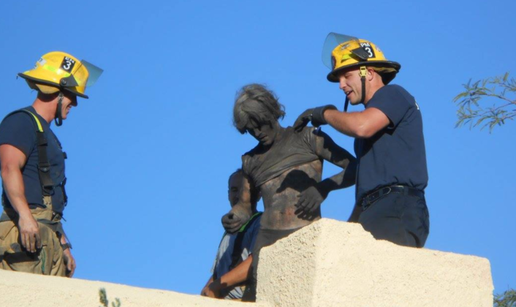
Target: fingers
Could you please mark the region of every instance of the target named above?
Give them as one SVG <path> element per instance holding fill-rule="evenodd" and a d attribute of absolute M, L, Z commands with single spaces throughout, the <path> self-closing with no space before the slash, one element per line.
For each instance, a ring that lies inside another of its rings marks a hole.
<path fill-rule="evenodd" d="M 35 240 L 36 248 L 38 249 L 42 248 L 42 242 L 41 237 L 39 233 L 39 230 L 35 235 Z"/>
<path fill-rule="evenodd" d="M 207 296 L 206 290 L 206 286 L 205 288 L 203 288 L 200 294 L 202 296 Z"/>
<path fill-rule="evenodd" d="M 69 272 L 68 275 L 69 278 L 73 277 L 76 267 L 76 263 L 73 257 L 72 256 L 72 261 L 71 261 L 67 264 L 67 268 Z"/>
<path fill-rule="evenodd" d="M 63 251 L 63 255 L 66 266 L 66 276 L 70 278 L 73 276 L 76 268 L 76 263 L 74 258 L 71 253 L 70 249 L 69 248 Z"/>
<path fill-rule="evenodd" d="M 309 204 L 309 202 L 306 197 L 302 192 L 298 197 L 298 202 L 295 206 L 300 209 L 306 210 L 308 208 Z"/>
<path fill-rule="evenodd" d="M 27 215 L 25 216 L 20 216 L 18 223 L 18 227 L 20 235 L 21 242 L 23 247 L 29 252 L 34 253 L 37 251 L 37 248 L 40 248 L 42 243 L 39 231 L 39 227 L 37 222 L 32 215 Z"/>
<path fill-rule="evenodd" d="M 297 133 L 298 132 L 302 131 L 304 127 L 306 127 L 309 121 L 309 119 L 305 117 L 297 120 L 294 125 L 294 129 Z"/>
<path fill-rule="evenodd" d="M 240 229 L 241 225 L 241 223 L 231 223 L 233 224 L 224 225 L 225 230 L 229 233 L 235 233 Z"/>
<path fill-rule="evenodd" d="M 296 132 L 300 132 L 303 128 L 307 126 L 311 119 L 311 116 L 313 109 L 308 109 L 302 113 L 296 120 L 294 124 L 294 129 Z"/>
<path fill-rule="evenodd" d="M 299 194 L 298 198 L 298 202 L 295 206 L 297 207 L 295 214 L 302 218 L 306 219 L 315 215 L 321 204 L 323 200 L 318 191 L 314 188 L 310 188 Z"/>
<path fill-rule="evenodd" d="M 75 261 L 70 262 L 72 263 L 67 264 L 67 271 L 68 269 L 67 277 L 71 278 L 72 277 L 73 277 L 76 267 Z"/>
<path fill-rule="evenodd" d="M 319 216 L 318 214 L 315 214 L 309 211 L 307 211 L 303 208 L 298 208 L 295 212 L 295 213 L 298 217 L 298 218 L 311 221 L 315 219 L 315 218 Z"/>
<path fill-rule="evenodd" d="M 297 208 L 295 212 L 294 212 L 299 218 L 303 219 L 307 219 L 309 220 L 313 214 L 313 202 L 306 197 L 302 192 L 299 196 L 299 200 L 297 204 L 295 205 Z"/>
<path fill-rule="evenodd" d="M 240 217 L 233 213 L 228 213 L 222 217 L 222 223 L 227 232 L 232 233 L 233 233 L 239 230 L 242 224 L 242 220 Z"/>
<path fill-rule="evenodd" d="M 27 235 L 28 239 L 29 250 L 31 253 L 35 253 L 36 251 L 36 235 L 31 233 Z"/>
<path fill-rule="evenodd" d="M 26 234 L 20 233 L 20 238 L 22 246 L 26 249 L 29 250 L 28 245 L 28 236 L 24 235 Z"/>
<path fill-rule="evenodd" d="M 39 230 L 35 231 L 37 232 L 26 232 L 21 234 L 21 239 L 23 247 L 28 251 L 32 253 L 36 252 L 39 247 L 40 249 L 42 245 L 41 240 L 41 238 L 39 234 Z"/>
<path fill-rule="evenodd" d="M 221 220 L 223 224 L 226 223 L 231 223 L 233 220 L 235 216 L 233 213 L 228 213 L 223 216 Z"/>

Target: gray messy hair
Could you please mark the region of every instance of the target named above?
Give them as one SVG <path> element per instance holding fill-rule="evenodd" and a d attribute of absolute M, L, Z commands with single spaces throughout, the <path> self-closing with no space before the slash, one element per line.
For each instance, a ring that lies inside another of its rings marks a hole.
<path fill-rule="evenodd" d="M 264 85 L 255 83 L 243 86 L 237 94 L 233 110 L 233 124 L 242 135 L 246 132 L 246 127 L 250 121 L 252 119 L 261 124 L 271 123 L 277 121 L 285 116 L 284 106 L 280 104 L 276 95 Z"/>

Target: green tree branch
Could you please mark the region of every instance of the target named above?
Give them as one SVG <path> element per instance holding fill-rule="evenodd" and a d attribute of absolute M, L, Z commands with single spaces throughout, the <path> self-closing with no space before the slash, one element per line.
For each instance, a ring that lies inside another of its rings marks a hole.
<path fill-rule="evenodd" d="M 516 307 L 516 290 L 512 289 L 510 289 L 501 294 L 495 295 L 494 298 L 494 307 Z"/>
<path fill-rule="evenodd" d="M 458 94 L 453 100 L 458 105 L 457 115 L 458 119 L 456 125 L 458 127 L 469 124 L 470 128 L 480 126 L 481 130 L 488 126 L 491 133 L 495 126 L 501 126 L 509 120 L 513 120 L 516 115 L 516 100 L 514 97 L 516 94 L 516 80 L 513 78 L 509 78 L 509 73 L 505 73 L 503 76 L 495 77 L 477 81 L 473 83 L 470 79 L 467 84 L 463 85 L 465 91 Z M 494 100 L 493 106 L 487 107 L 485 101 Z M 481 99 L 484 103 L 480 104 Z"/>

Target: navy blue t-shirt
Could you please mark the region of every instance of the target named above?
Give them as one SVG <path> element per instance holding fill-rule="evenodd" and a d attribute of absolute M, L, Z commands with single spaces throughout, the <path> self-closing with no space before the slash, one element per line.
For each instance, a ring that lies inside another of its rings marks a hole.
<path fill-rule="evenodd" d="M 398 184 L 409 186 L 423 190 L 427 186 L 428 178 L 422 118 L 421 112 L 414 98 L 403 87 L 396 85 L 386 85 L 378 90 L 367 104 L 366 108 L 376 108 L 383 112 L 390 120 L 390 124 L 369 139 L 355 139 L 355 152 L 359 162 L 357 182 L 357 201 L 367 194 L 383 186 Z"/>
<path fill-rule="evenodd" d="M 4 118 L 0 125 L 0 145 L 7 144 L 14 146 L 23 152 L 27 158 L 26 164 L 22 170 L 22 174 L 27 202 L 32 205 L 44 206 L 43 201 L 41 184 L 37 167 L 38 163 L 38 154 L 36 130 L 35 122 L 31 115 L 24 112 L 18 112 Z M 26 109 L 38 116 L 48 143 L 47 150 L 47 155 L 50 167 L 51 178 L 55 187 L 52 197 L 53 210 L 57 212 L 62 212 L 64 208 L 65 204 L 63 189 L 60 185 L 65 179 L 65 172 L 64 155 L 57 139 L 53 132 L 51 131 L 49 123 L 36 113 L 33 107 L 27 107 Z M 6 206 L 11 206 L 4 192 L 4 199 L 7 201 Z"/>

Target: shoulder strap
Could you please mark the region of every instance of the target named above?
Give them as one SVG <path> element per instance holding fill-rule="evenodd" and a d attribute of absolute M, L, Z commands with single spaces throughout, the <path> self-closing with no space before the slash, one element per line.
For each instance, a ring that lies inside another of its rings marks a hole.
<path fill-rule="evenodd" d="M 48 143 L 44 133 L 43 127 L 39 119 L 35 114 L 30 111 L 26 109 L 21 109 L 8 114 L 6 117 L 19 112 L 23 112 L 27 114 L 31 117 L 36 128 L 37 145 L 38 155 L 38 172 L 43 194 L 44 196 L 48 196 L 53 194 L 54 185 L 50 175 L 50 164 L 48 161 L 47 153 L 47 149 Z"/>
<path fill-rule="evenodd" d="M 243 224 L 239 230 L 239 233 L 244 233 L 247 229 L 248 228 L 253 224 L 257 217 L 261 215 L 264 212 L 256 212 L 256 213 L 252 215 L 250 219 L 244 224 Z"/>
<path fill-rule="evenodd" d="M 245 233 L 248 228 L 256 221 L 258 216 L 259 216 L 263 213 L 261 212 L 257 212 L 241 227 L 239 231 L 235 240 L 235 241 L 232 254 L 232 261 L 230 267 L 230 269 L 232 269 L 238 265 L 242 260 L 241 253 L 242 255 L 242 244 Z"/>

